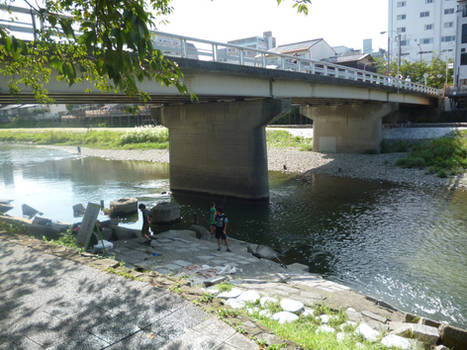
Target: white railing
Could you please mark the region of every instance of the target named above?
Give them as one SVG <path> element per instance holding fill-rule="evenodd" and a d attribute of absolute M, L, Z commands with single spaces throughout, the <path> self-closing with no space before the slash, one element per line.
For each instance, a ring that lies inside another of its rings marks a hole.
<path fill-rule="evenodd" d="M 363 82 L 377 86 L 383 86 L 392 87 L 403 90 L 412 91 L 438 96 L 442 95 L 442 90 L 380 74 L 335 64 L 329 62 L 312 60 L 303 58 L 229 44 L 157 31 L 153 32 L 155 47 L 163 52 L 166 56 L 187 58 L 205 61 L 228 63 L 238 65 L 305 73 Z"/>
<path fill-rule="evenodd" d="M 167 56 L 176 58 L 178 57 L 246 66 L 309 74 L 362 82 L 376 86 L 383 86 L 395 88 L 401 90 L 422 93 L 434 96 L 442 96 L 442 90 L 411 82 L 371 72 L 335 64 L 330 62 L 313 60 L 229 44 L 156 31 L 155 30 L 153 42 L 154 46 Z M 13 32 L 34 34 L 36 30 L 36 14 L 27 9 L 16 7 L 9 7 L 10 12 L 31 16 L 31 23 L 5 20 L 0 20 L 0 26 L 4 27 Z M 6 5 L 0 5 L 0 11 L 6 9 Z M 45 28 L 44 24 L 40 22 L 40 27 Z"/>

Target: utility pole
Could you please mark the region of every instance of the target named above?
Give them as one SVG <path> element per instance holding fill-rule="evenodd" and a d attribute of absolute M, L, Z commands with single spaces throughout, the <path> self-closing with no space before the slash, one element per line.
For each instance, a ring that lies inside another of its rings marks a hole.
<path fill-rule="evenodd" d="M 401 34 L 398 34 L 397 36 L 399 45 L 399 49 L 398 62 L 398 77 L 400 73 L 401 61 Z"/>

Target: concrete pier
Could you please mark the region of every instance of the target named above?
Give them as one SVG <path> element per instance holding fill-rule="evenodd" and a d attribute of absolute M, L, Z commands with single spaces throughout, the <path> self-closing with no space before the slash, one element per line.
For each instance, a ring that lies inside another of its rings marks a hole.
<path fill-rule="evenodd" d="M 382 118 L 393 111 L 395 105 L 388 103 L 371 103 L 359 104 L 349 104 L 311 107 L 311 106 L 302 107 L 301 113 L 309 118 L 313 119 L 313 150 L 326 153 L 363 153 L 367 152 L 376 153 L 380 153 L 380 146 L 382 139 Z"/>
<path fill-rule="evenodd" d="M 281 100 L 268 99 L 256 101 L 209 103 L 164 107 L 161 113 L 161 123 L 169 128 L 170 140 L 170 185 L 172 190 L 183 190 L 250 199 L 267 199 L 269 195 L 265 125 L 275 117 L 290 110 L 290 102 Z"/>

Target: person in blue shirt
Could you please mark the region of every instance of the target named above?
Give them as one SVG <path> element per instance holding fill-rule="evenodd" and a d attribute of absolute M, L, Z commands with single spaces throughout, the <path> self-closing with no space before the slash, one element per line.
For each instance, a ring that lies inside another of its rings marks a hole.
<path fill-rule="evenodd" d="M 226 232 L 227 230 L 228 219 L 224 212 L 223 208 L 218 208 L 215 215 L 216 235 L 216 237 L 218 245 L 218 249 L 216 250 L 220 251 L 221 249 L 221 239 L 224 240 L 227 252 L 231 252 L 231 251 L 228 244 Z"/>

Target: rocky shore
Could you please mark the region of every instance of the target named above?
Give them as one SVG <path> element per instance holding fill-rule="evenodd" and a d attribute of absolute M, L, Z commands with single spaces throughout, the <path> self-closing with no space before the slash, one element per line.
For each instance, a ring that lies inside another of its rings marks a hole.
<path fill-rule="evenodd" d="M 406 153 L 371 154 L 326 154 L 315 152 L 301 151 L 294 149 L 268 148 L 268 167 L 270 171 L 283 171 L 300 174 L 306 179 L 310 178 L 314 174 L 322 174 L 334 176 L 356 178 L 370 180 L 376 180 L 417 185 L 450 186 L 456 188 L 467 188 L 467 175 L 447 178 L 440 178 L 435 175 L 426 174 L 425 170 L 399 168 L 395 164 L 397 160 L 406 156 Z M 117 160 L 132 160 L 169 163 L 169 150 L 106 150 L 81 147 L 81 155 Z M 65 150 L 71 153 L 77 153 L 76 147 L 68 146 L 41 146 Z"/>

